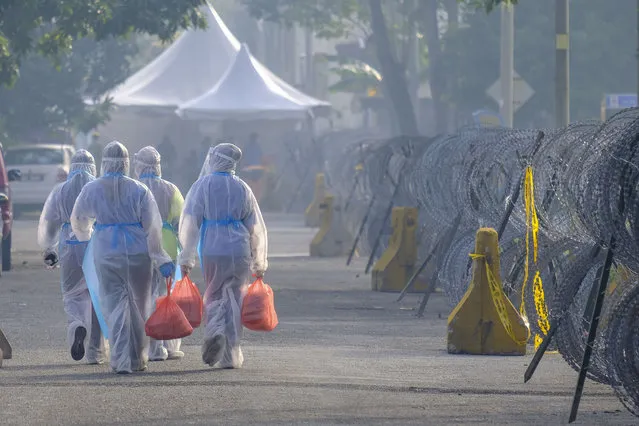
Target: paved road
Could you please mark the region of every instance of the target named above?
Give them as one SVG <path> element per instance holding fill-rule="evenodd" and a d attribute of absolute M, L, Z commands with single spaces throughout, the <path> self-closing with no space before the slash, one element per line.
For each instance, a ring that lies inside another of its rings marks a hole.
<path fill-rule="evenodd" d="M 148 372 L 129 376 L 113 375 L 106 366 L 89 366 L 72 362 L 64 346 L 65 327 L 57 273 L 42 269 L 35 244 L 35 222 L 17 222 L 14 237 L 16 269 L 0 278 L 0 325 L 14 346 L 14 356 L 0 371 L 0 424 L 86 424 L 174 425 L 295 424 L 421 424 L 524 424 L 549 425 L 565 423 L 577 375 L 556 355 L 548 355 L 530 384 L 522 384 L 522 374 L 531 357 L 477 357 L 448 355 L 445 350 L 446 320 L 449 308 L 441 295 L 433 297 L 423 320 L 413 317 L 418 297 L 411 294 L 402 304 L 395 303 L 396 295 L 370 292 L 369 278 L 358 272 L 364 269 L 361 261 L 348 270 L 342 260 L 317 260 L 304 257 L 313 232 L 301 227 L 301 219 L 287 216 L 267 216 L 272 257 L 268 280 L 274 288 L 280 325 L 275 332 L 267 334 L 248 332 L 245 345 L 246 367 L 235 371 L 214 371 L 203 365 L 200 358 L 201 329 L 185 340 L 186 359 L 151 364 Z M 578 424 L 619 425 L 637 424 L 608 387 L 587 382 Z"/>

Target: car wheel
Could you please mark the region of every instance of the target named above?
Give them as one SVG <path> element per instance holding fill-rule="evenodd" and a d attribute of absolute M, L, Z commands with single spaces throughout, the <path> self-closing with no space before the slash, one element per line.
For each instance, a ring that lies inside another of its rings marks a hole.
<path fill-rule="evenodd" d="M 12 264 L 11 250 L 12 246 L 12 235 L 10 232 L 7 237 L 2 240 L 1 258 L 2 262 L 2 271 L 7 271 L 11 270 Z"/>

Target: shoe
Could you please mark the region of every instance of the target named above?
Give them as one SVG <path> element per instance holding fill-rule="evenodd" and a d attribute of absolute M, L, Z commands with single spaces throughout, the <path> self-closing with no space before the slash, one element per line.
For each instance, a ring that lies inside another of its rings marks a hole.
<path fill-rule="evenodd" d="M 165 361 L 168 357 L 168 353 L 167 349 L 162 346 L 161 342 L 155 341 L 151 343 L 151 348 L 149 356 L 149 360 L 154 362 L 159 361 Z"/>
<path fill-rule="evenodd" d="M 91 360 L 86 362 L 88 363 L 86 364 L 91 365 L 103 365 L 105 362 L 105 360 Z"/>
<path fill-rule="evenodd" d="M 175 360 L 183 358 L 185 355 L 183 351 L 176 351 L 168 354 L 168 360 Z"/>
<path fill-rule="evenodd" d="M 212 338 L 205 341 L 203 348 L 203 353 L 202 358 L 204 363 L 212 366 L 219 362 L 223 354 L 226 347 L 226 337 L 222 335 L 217 335 Z"/>
<path fill-rule="evenodd" d="M 78 361 L 83 359 L 85 352 L 84 342 L 87 335 L 87 331 L 85 327 L 79 326 L 75 329 L 74 341 L 71 348 L 71 355 L 74 361 Z"/>

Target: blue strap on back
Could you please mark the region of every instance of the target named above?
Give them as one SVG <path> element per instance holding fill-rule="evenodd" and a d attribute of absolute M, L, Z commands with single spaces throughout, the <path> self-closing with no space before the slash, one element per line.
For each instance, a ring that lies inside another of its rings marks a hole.
<path fill-rule="evenodd" d="M 139 176 L 140 179 L 160 179 L 160 176 L 157 175 L 153 173 L 144 173 Z"/>
<path fill-rule="evenodd" d="M 228 217 L 230 218 L 212 220 L 204 218 L 202 225 L 200 229 L 200 240 L 198 246 L 198 253 L 201 261 L 202 257 L 202 247 L 205 239 L 207 228 L 216 226 L 225 227 L 232 226 L 238 230 L 242 225 L 242 221 Z"/>
<path fill-rule="evenodd" d="M 120 232 L 123 233 L 127 242 L 132 242 L 132 237 L 127 228 L 135 227 L 136 228 L 144 228 L 140 222 L 135 223 L 124 223 L 102 224 L 95 224 L 95 230 L 99 231 L 111 228 L 114 228 L 112 239 L 112 247 L 113 249 L 117 248 L 118 239 L 118 235 Z"/>
<path fill-rule="evenodd" d="M 104 177 L 114 178 L 119 177 L 124 177 L 124 175 L 123 173 L 115 172 L 110 172 L 105 174 L 102 176 Z"/>
<path fill-rule="evenodd" d="M 66 240 L 65 239 L 64 244 L 71 245 L 79 245 L 88 244 L 88 241 L 79 241 L 74 237 L 76 239 Z M 72 226 L 70 222 L 66 222 L 62 224 L 62 230 L 65 231 Z"/>

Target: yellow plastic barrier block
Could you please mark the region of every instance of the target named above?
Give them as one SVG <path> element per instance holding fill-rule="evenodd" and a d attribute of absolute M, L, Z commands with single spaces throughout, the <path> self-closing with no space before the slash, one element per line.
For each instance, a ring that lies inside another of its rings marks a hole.
<path fill-rule="evenodd" d="M 473 260 L 473 277 L 467 292 L 448 317 L 448 352 L 456 354 L 499 355 L 525 355 L 527 343 L 530 337 L 530 331 L 528 323 L 520 314 L 503 292 L 500 274 L 500 264 L 497 231 L 489 228 L 482 228 L 477 232 L 475 251 L 471 256 Z"/>
<path fill-rule="evenodd" d="M 320 228 L 310 244 L 310 257 L 335 257 L 344 256 L 349 253 L 353 238 L 343 224 L 342 215 L 342 209 L 333 195 L 327 195 L 319 206 L 321 221 Z"/>
<path fill-rule="evenodd" d="M 386 250 L 374 266 L 372 272 L 372 290 L 383 292 L 401 292 L 413 274 L 417 257 L 417 241 L 416 236 L 418 213 L 417 208 L 407 207 L 395 207 L 392 212 L 391 221 L 393 230 Z M 427 283 L 417 281 L 412 287 L 411 292 L 425 292 Z"/>
<path fill-rule="evenodd" d="M 320 204 L 322 204 L 326 195 L 326 190 L 325 177 L 323 173 L 316 174 L 314 194 L 313 199 L 305 211 L 305 225 L 308 227 L 316 228 L 320 226 Z"/>

